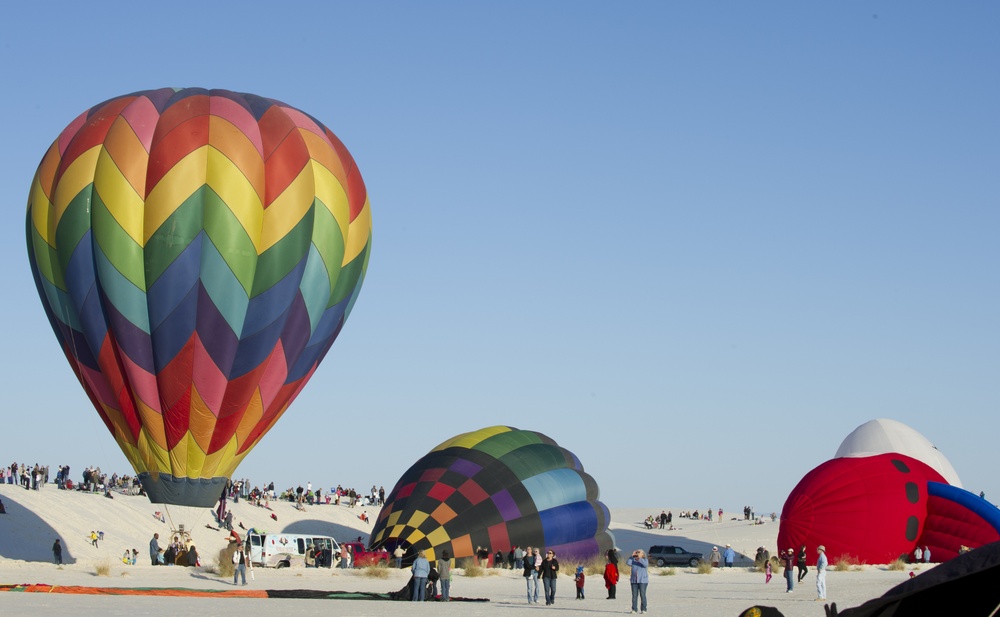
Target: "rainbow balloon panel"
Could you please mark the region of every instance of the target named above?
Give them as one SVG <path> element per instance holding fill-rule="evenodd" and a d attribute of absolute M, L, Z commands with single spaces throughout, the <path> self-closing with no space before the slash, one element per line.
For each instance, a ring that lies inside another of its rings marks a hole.
<path fill-rule="evenodd" d="M 444 549 L 456 558 L 473 556 L 480 545 L 505 554 L 514 546 L 530 546 L 556 550 L 558 556 L 564 558 L 586 558 L 603 553 L 614 546 L 614 536 L 607 530 L 610 519 L 607 507 L 599 500 L 599 488 L 575 455 L 540 433 L 503 426 L 494 426 L 457 436 L 439 445 L 418 461 L 402 476 L 388 496 L 372 531 L 372 546 L 391 549 L 400 544 L 413 553 L 423 549 L 431 560 L 437 559 Z"/>
<path fill-rule="evenodd" d="M 371 215 L 365 185 L 350 153 L 328 128 L 308 114 L 275 100 L 223 90 L 165 88 L 116 97 L 87 110 L 66 127 L 44 155 L 31 186 L 27 215 L 28 254 L 35 282 L 50 323 L 80 383 L 135 470 L 152 502 L 202 506 L 213 504 L 241 460 L 284 413 L 330 349 L 355 303 L 367 268 L 371 237 Z"/>

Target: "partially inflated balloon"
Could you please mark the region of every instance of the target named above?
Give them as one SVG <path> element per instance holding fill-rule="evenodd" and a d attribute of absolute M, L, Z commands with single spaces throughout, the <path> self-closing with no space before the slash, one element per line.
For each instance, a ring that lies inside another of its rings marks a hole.
<path fill-rule="evenodd" d="M 607 529 L 610 517 L 606 506 L 600 502 L 598 488 L 592 477 L 585 473 L 578 458 L 543 434 L 502 426 L 495 426 L 457 436 L 439 445 L 405 472 L 388 496 L 371 534 L 373 547 L 395 548 L 398 544 L 412 551 L 425 550 L 429 559 L 437 559 L 445 549 L 455 558 L 474 556 L 477 547 L 486 547 L 507 554 L 514 545 L 555 549 L 558 558 L 585 558 L 597 555 L 614 546 L 614 537 Z"/>
<path fill-rule="evenodd" d="M 928 513 L 924 532 L 918 542 L 920 546 L 931 549 L 931 560 L 937 562 L 950 560 L 958 555 L 962 546 L 977 548 L 1000 540 L 1000 510 L 986 499 L 961 488 L 942 483 L 931 482 L 928 486 L 929 497 L 928 504 Z"/>
<path fill-rule="evenodd" d="M 42 159 L 30 190 L 27 219 L 28 253 L 36 285 L 51 324 L 78 379 L 142 481 L 152 502 L 210 506 L 241 460 L 287 409 L 335 341 L 360 291 L 369 255 L 371 221 L 365 186 L 350 153 L 330 130 L 307 114 L 275 100 L 221 90 L 163 89 L 116 97 L 84 112 L 64 130 Z"/>
<path fill-rule="evenodd" d="M 783 507 L 778 537 L 778 550 L 796 549 L 804 543 L 811 552 L 822 543 L 834 563 L 846 556 L 864 563 L 885 564 L 912 552 L 925 528 L 928 498 L 928 482 L 944 482 L 940 474 L 922 462 L 901 454 L 891 453 L 859 458 L 835 458 L 820 465 L 808 473 L 791 492 Z"/>

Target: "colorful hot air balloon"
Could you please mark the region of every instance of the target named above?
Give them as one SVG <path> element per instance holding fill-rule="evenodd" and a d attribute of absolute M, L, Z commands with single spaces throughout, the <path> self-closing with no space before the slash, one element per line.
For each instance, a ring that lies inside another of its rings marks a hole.
<path fill-rule="evenodd" d="M 436 447 L 406 471 L 389 494 L 372 531 L 372 547 L 393 548 L 399 544 L 412 551 L 425 550 L 432 561 L 446 548 L 454 558 L 471 557 L 479 546 L 506 553 L 514 546 L 535 546 L 555 549 L 559 558 L 585 558 L 603 553 L 614 546 L 614 537 L 607 529 L 610 518 L 608 510 L 599 500 L 599 489 L 576 456 L 540 433 L 503 426 L 495 426 L 456 436 Z"/>
<path fill-rule="evenodd" d="M 318 120 L 286 104 L 249 94 L 191 88 L 144 91 L 114 98 L 85 111 L 63 131 L 42 159 L 31 187 L 27 217 L 28 254 L 36 285 L 51 324 L 80 383 L 135 470 L 153 502 L 199 506 L 213 505 L 240 461 L 286 410 L 335 341 L 359 293 L 369 257 L 371 221 L 365 186 L 351 156 L 337 137 Z"/>

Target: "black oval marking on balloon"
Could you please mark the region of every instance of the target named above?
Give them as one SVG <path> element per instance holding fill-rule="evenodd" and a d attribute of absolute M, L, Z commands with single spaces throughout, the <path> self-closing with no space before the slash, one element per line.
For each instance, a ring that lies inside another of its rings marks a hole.
<path fill-rule="evenodd" d="M 909 541 L 914 541 L 917 539 L 917 535 L 919 528 L 919 522 L 916 516 L 910 516 L 907 521 L 906 528 L 906 539 Z"/>
<path fill-rule="evenodd" d="M 906 497 L 909 502 L 913 504 L 917 504 L 920 498 L 919 489 L 916 483 L 912 482 L 907 482 L 905 485 L 905 489 Z"/>
<path fill-rule="evenodd" d="M 891 459 L 891 463 L 902 473 L 909 473 L 910 471 L 909 467 L 901 460 L 897 459 Z"/>

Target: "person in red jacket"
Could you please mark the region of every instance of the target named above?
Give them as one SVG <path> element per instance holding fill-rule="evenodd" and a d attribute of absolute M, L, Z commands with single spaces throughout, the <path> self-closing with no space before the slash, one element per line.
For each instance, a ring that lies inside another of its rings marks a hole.
<path fill-rule="evenodd" d="M 605 585 L 608 591 L 607 599 L 616 599 L 616 588 L 619 578 L 619 571 L 617 565 L 617 558 L 613 548 L 608 551 L 607 556 L 608 562 L 605 567 L 604 576 Z"/>

